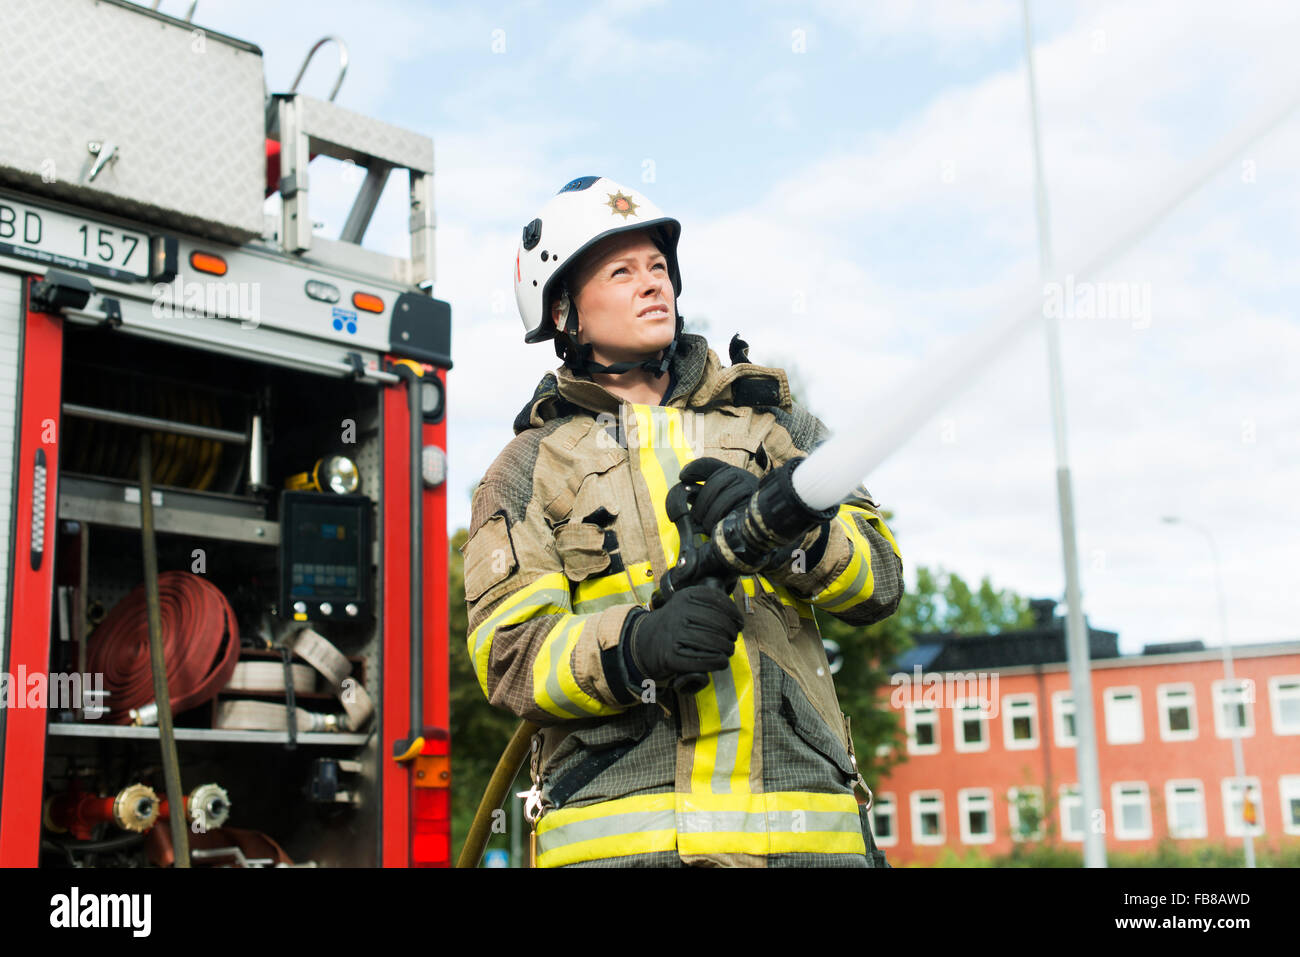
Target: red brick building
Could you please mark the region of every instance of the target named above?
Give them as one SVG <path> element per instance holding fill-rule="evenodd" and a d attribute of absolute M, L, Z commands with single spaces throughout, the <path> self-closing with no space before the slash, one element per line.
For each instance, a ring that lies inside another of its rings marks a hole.
<path fill-rule="evenodd" d="M 961 855 L 976 847 L 986 857 L 1009 853 L 1018 839 L 1043 839 L 1082 849 L 1085 823 L 1078 797 L 1072 704 L 1062 621 L 1051 619 L 1049 601 L 1034 630 L 983 637 L 924 636 L 898 660 L 888 706 L 899 712 L 907 732 L 908 759 L 873 785 L 875 836 L 893 863 L 935 863 L 946 846 Z M 1224 682 L 1222 650 L 1191 642 L 1146 647 L 1141 655 L 1119 656 L 1116 634 L 1089 629 L 1093 692 L 1103 810 L 1096 823 L 1105 832 L 1108 851 L 1152 850 L 1161 840 L 1239 846 L 1246 826 L 1234 769 L 1230 736 L 1240 733 L 1256 842 L 1300 841 L 1300 642 L 1234 645 L 1235 687 Z"/>

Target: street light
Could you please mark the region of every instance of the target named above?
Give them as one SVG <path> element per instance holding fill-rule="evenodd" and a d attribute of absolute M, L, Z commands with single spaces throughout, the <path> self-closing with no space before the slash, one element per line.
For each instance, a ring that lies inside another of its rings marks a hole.
<path fill-rule="evenodd" d="M 1220 621 L 1221 643 L 1223 654 L 1225 682 L 1228 689 L 1238 690 L 1235 676 L 1227 626 L 1226 603 L 1217 548 L 1212 535 L 1207 528 L 1176 516 L 1163 516 L 1162 521 L 1169 524 L 1180 524 L 1202 533 L 1209 545 L 1213 563 Z M 1238 726 L 1233 729 L 1231 737 L 1235 775 L 1241 792 L 1245 858 L 1245 866 L 1249 868 L 1256 867 L 1252 830 L 1255 821 L 1246 821 L 1244 813 L 1248 796 L 1240 731 L 1242 727 Z"/>

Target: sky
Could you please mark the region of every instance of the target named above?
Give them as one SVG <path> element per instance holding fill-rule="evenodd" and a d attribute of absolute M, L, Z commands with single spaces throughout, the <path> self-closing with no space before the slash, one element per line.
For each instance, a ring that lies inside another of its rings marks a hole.
<path fill-rule="evenodd" d="M 1220 557 L 1230 639 L 1237 643 L 1297 639 L 1289 602 L 1300 590 L 1300 402 L 1296 401 L 1300 110 L 1249 144 L 1099 273 L 1073 274 L 1262 111 L 1300 89 L 1300 7 L 1292 2 L 1030 3 L 1054 286 L 1041 277 L 1022 3 L 1010 0 L 756 2 L 744 5 L 642 0 L 561 3 L 270 2 L 203 0 L 194 22 L 260 45 L 269 90 L 287 90 L 310 44 L 327 33 L 343 37 L 351 56 L 338 104 L 428 135 L 435 141 L 438 278 L 433 292 L 453 305 L 453 368 L 448 377 L 449 527 L 468 524 L 470 490 L 512 435 L 510 422 L 556 359 L 548 345 L 526 346 L 509 279 L 521 228 L 567 180 L 599 174 L 636 188 L 681 222 L 682 313 L 722 356 L 738 331 L 755 361 L 789 369 L 809 407 L 837 430 L 867 436 L 896 421 L 903 398 L 930 387 L 965 337 L 1011 316 L 1057 305 L 1084 611 L 1093 626 L 1119 632 L 1122 652 L 1138 653 L 1147 642 L 1220 637 L 1211 544 L 1194 528 L 1160 522 L 1173 514 L 1207 529 Z M 973 376 L 866 477 L 874 498 L 891 511 L 910 585 L 918 565 L 937 566 L 1032 597 L 1064 597 L 1044 322 L 1027 322 L 1025 334 L 993 355 L 972 354 Z M 316 161 L 312 215 L 336 236 L 357 179 Z M 390 184 L 364 244 L 401 255 L 406 244 L 402 184 Z M 300 88 L 324 97 L 338 69 L 328 46 L 317 55 Z"/>

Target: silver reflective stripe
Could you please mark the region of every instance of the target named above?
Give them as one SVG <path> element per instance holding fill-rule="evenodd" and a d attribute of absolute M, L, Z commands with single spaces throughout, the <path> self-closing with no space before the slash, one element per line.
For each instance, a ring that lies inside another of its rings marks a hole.
<path fill-rule="evenodd" d="M 560 825 L 538 834 L 539 850 L 543 852 L 550 851 L 562 846 L 602 838 L 614 837 L 632 833 L 665 830 L 673 830 L 675 825 L 675 814 L 671 807 L 659 810 L 628 812 Z"/>
<path fill-rule="evenodd" d="M 838 596 L 825 605 L 828 610 L 832 610 L 850 601 L 863 600 L 861 593 L 866 587 L 872 576 L 871 560 L 872 553 L 869 546 L 865 549 L 860 551 L 862 561 L 858 572 L 850 586 Z M 854 522 L 854 530 L 865 542 L 865 538 Z M 859 551 L 855 541 L 854 550 Z M 848 522 L 853 523 L 853 519 L 849 517 Z"/>
<path fill-rule="evenodd" d="M 736 769 L 741 725 L 733 664 L 729 662 L 728 667 L 712 673 L 719 715 L 719 726 L 712 782 L 712 793 L 732 793 L 731 778 Z M 734 654 L 745 654 L 744 650 L 738 648 Z"/>
<path fill-rule="evenodd" d="M 738 811 L 693 811 L 677 815 L 677 826 L 680 833 L 756 833 L 779 832 L 783 833 L 826 832 L 861 833 L 861 821 L 857 813 L 830 811 L 817 811 L 796 809 L 749 813 Z"/>
<path fill-rule="evenodd" d="M 574 628 L 579 626 L 583 620 L 575 616 L 563 625 L 559 631 L 548 639 L 550 646 L 550 664 L 545 683 L 546 692 L 552 702 L 558 707 L 574 717 L 583 718 L 591 717 L 590 712 L 585 711 L 572 701 L 561 687 L 559 677 L 561 667 L 566 663 L 565 646 Z"/>

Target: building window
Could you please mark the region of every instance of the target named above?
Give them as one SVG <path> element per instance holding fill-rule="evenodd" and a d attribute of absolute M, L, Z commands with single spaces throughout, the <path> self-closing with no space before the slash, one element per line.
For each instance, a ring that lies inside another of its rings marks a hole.
<path fill-rule="evenodd" d="M 1249 737 L 1254 735 L 1254 683 L 1250 680 L 1237 679 L 1233 683 L 1221 680 L 1212 682 L 1212 693 L 1214 702 L 1216 734 L 1219 738 L 1228 738 L 1236 736 Z"/>
<path fill-rule="evenodd" d="M 1113 784 L 1112 789 L 1113 815 L 1115 823 L 1115 837 L 1121 840 L 1133 840 L 1148 839 L 1152 837 L 1149 792 L 1146 782 L 1125 782 Z"/>
<path fill-rule="evenodd" d="M 938 845 L 944 843 L 943 796 L 941 791 L 920 791 L 911 793 L 912 827 L 913 843 L 917 845 Z"/>
<path fill-rule="evenodd" d="M 1166 783 L 1166 803 L 1169 831 L 1172 838 L 1204 838 L 1208 836 L 1205 809 L 1203 786 L 1200 780 L 1172 780 Z"/>
<path fill-rule="evenodd" d="M 1137 687 L 1107 688 L 1104 694 L 1106 733 L 1108 743 L 1119 744 L 1140 743 L 1143 739 L 1143 726 L 1140 697 L 1140 692 Z"/>
<path fill-rule="evenodd" d="M 870 811 L 872 830 L 875 841 L 878 846 L 894 846 L 898 843 L 896 806 L 896 802 L 893 793 L 887 794 L 875 794 Z"/>
<path fill-rule="evenodd" d="M 1032 694 L 1006 695 L 1003 699 L 1004 743 L 1007 750 L 1017 750 L 1032 749 L 1038 747 L 1038 730 L 1036 696 Z"/>
<path fill-rule="evenodd" d="M 989 745 L 987 701 L 979 700 L 957 700 L 954 709 L 954 729 L 956 750 L 960 752 L 969 752 L 988 751 Z"/>
<path fill-rule="evenodd" d="M 1194 686 L 1188 683 L 1162 685 L 1158 686 L 1158 698 L 1161 739 L 1165 741 L 1193 740 L 1197 737 Z"/>
<path fill-rule="evenodd" d="M 1300 676 L 1292 676 L 1277 676 L 1270 679 L 1270 700 L 1274 735 L 1300 735 Z"/>
<path fill-rule="evenodd" d="M 1283 821 L 1283 828 L 1285 833 L 1295 835 L 1300 834 L 1300 775 L 1282 775 L 1279 780 L 1279 785 L 1281 794 Z"/>
<path fill-rule="evenodd" d="M 958 794 L 962 843 L 970 844 L 985 844 L 992 843 L 995 837 L 993 825 L 993 793 L 991 789 L 962 789 Z"/>
<path fill-rule="evenodd" d="M 1010 831 L 1012 839 L 1017 841 L 1042 839 L 1044 818 L 1043 793 L 1039 786 L 1012 788 L 1007 792 L 1010 811 Z"/>
<path fill-rule="evenodd" d="M 1072 747 L 1077 745 L 1077 739 L 1075 725 L 1075 712 L 1071 692 L 1055 692 L 1053 696 L 1054 730 L 1055 742 L 1058 747 Z"/>
<path fill-rule="evenodd" d="M 934 754 L 939 752 L 940 748 L 938 733 L 938 716 L 933 708 L 905 706 L 908 739 L 907 746 L 910 754 Z"/>
<path fill-rule="evenodd" d="M 1242 787 L 1239 779 L 1233 778 L 1222 779 L 1222 792 L 1225 817 L 1225 829 L 1228 836 L 1244 837 L 1248 828 L 1252 835 L 1260 835 L 1264 833 L 1264 821 L 1259 778 L 1249 777 L 1244 779 L 1247 802 L 1243 808 Z"/>
<path fill-rule="evenodd" d="M 1058 804 L 1060 811 L 1061 832 L 1063 840 L 1073 842 L 1082 842 L 1084 838 L 1084 816 L 1081 796 L 1077 785 L 1063 785 L 1060 789 L 1060 795 Z"/>

